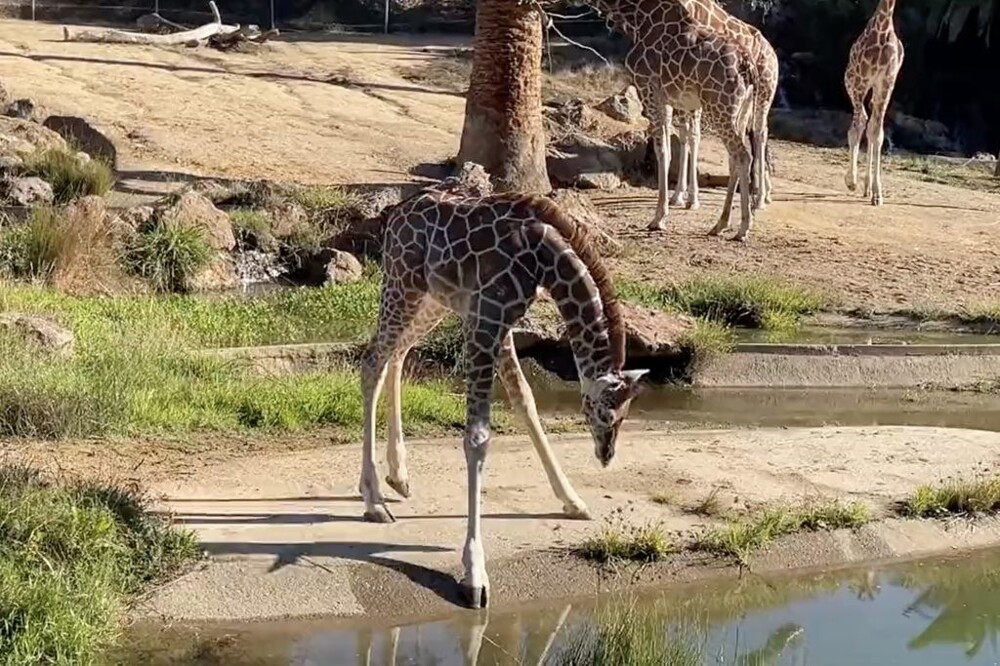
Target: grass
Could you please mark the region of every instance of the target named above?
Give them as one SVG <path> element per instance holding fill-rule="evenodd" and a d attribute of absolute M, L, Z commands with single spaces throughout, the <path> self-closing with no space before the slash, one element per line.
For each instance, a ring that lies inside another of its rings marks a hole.
<path fill-rule="evenodd" d="M 705 498 L 690 508 L 690 513 L 705 517 L 710 517 L 720 515 L 721 511 L 721 503 L 718 498 L 719 488 L 714 488 Z"/>
<path fill-rule="evenodd" d="M 924 485 L 917 488 L 912 495 L 902 503 L 900 510 L 904 515 L 928 518 L 955 515 L 973 515 L 1000 511 L 1000 477 L 993 476 L 970 480 L 956 479 L 947 481 L 937 486 Z"/>
<path fill-rule="evenodd" d="M 0 263 L 8 276 L 19 279 L 46 280 L 53 274 L 70 241 L 68 230 L 57 209 L 44 207 L 33 210 L 26 224 L 14 228 L 0 237 Z"/>
<path fill-rule="evenodd" d="M 600 563 L 610 563 L 627 561 L 640 562 L 653 562 L 662 560 L 676 550 L 666 537 L 659 525 L 653 524 L 635 525 L 627 523 L 620 508 L 606 522 L 597 535 L 588 538 L 575 548 L 575 553 L 585 559 Z"/>
<path fill-rule="evenodd" d="M 52 185 L 56 203 L 67 203 L 79 197 L 90 195 L 104 196 L 114 184 L 115 178 L 113 170 L 101 161 L 92 159 L 83 164 L 77 157 L 76 152 L 68 149 L 52 148 L 32 154 L 25 162 L 24 171 L 26 175 L 39 177 Z"/>
<path fill-rule="evenodd" d="M 959 312 L 958 317 L 963 323 L 974 324 L 984 324 L 990 326 L 994 332 L 1000 333 L 1000 302 L 994 302 L 990 303 L 981 303 L 965 307 Z"/>
<path fill-rule="evenodd" d="M 139 235 L 123 258 L 125 265 L 133 272 L 147 281 L 155 291 L 163 293 L 186 292 L 190 289 L 193 278 L 211 262 L 212 251 L 205 239 L 202 229 L 191 226 L 169 225 L 159 225 Z"/>
<path fill-rule="evenodd" d="M 737 277 L 712 277 L 694 278 L 662 288 L 632 283 L 623 283 L 617 287 L 621 298 L 649 307 L 680 312 L 720 324 L 778 331 L 794 330 L 798 327 L 803 316 L 814 313 L 827 305 L 826 299 L 818 293 L 774 279 L 759 276 Z M 717 329 L 709 334 L 718 338 L 720 333 Z"/>
<path fill-rule="evenodd" d="M 588 622 L 575 628 L 544 663 L 548 666 L 700 666 L 705 663 L 705 656 L 692 632 L 665 626 L 664 619 L 652 609 L 641 609 L 635 605 L 616 603 L 604 607 Z"/>
<path fill-rule="evenodd" d="M 0 467 L 0 661 L 7 666 L 46 664 L 92 664 L 117 639 L 126 610 L 133 599 L 149 587 L 174 576 L 198 556 L 193 534 L 174 530 L 164 519 L 150 512 L 147 498 L 132 488 L 100 483 L 56 483 L 22 467 Z"/>
<path fill-rule="evenodd" d="M 650 501 L 661 506 L 668 506 L 675 503 L 676 497 L 672 494 L 668 492 L 659 492 L 650 496 Z"/>
<path fill-rule="evenodd" d="M 748 566 L 752 554 L 773 542 L 776 538 L 804 530 L 813 531 L 847 528 L 857 528 L 871 521 L 871 512 L 867 506 L 859 502 L 845 504 L 838 501 L 832 501 L 813 504 L 797 508 L 781 506 L 766 509 L 754 517 L 743 517 L 731 519 L 725 526 L 709 529 L 695 544 L 695 548 L 721 556 L 733 558 L 743 566 Z"/>
<path fill-rule="evenodd" d="M 994 177 L 992 165 L 983 163 L 971 162 L 958 163 L 940 159 L 935 159 L 917 155 L 899 155 L 887 162 L 893 169 L 915 174 L 923 181 L 979 191 L 996 193 L 1000 191 L 1000 180 Z"/>
<path fill-rule="evenodd" d="M 0 336 L 0 435 L 54 438 L 112 434 L 163 433 L 203 430 L 298 430 L 321 426 L 338 428 L 353 436 L 360 430 L 362 407 L 357 374 L 347 369 L 274 377 L 257 375 L 247 366 L 195 352 L 209 343 L 261 343 L 283 333 L 286 339 L 311 333 L 314 328 L 337 334 L 370 327 L 378 299 L 358 298 L 365 288 L 377 290 L 377 285 L 361 283 L 285 294 L 262 302 L 226 299 L 216 302 L 182 296 L 111 299 L 69 297 L 49 289 L 0 285 L 1 309 L 53 315 L 76 333 L 75 356 L 68 361 L 42 356 L 29 344 L 8 336 Z M 404 386 L 403 421 L 409 435 L 429 435 L 463 426 L 466 417 L 463 397 L 444 381 L 428 381 Z M 503 425 L 504 413 L 498 409 L 498 427 Z"/>

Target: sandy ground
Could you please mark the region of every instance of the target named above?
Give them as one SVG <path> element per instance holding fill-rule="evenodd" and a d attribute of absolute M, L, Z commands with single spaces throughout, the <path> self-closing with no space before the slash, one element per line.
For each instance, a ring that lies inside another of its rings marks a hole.
<path fill-rule="evenodd" d="M 456 64 L 452 49 L 469 41 L 442 36 L 379 37 L 295 35 L 283 38 L 259 54 L 222 54 L 212 50 L 64 43 L 55 24 L 0 21 L 0 79 L 18 96 L 31 96 L 55 112 L 85 115 L 109 133 L 120 149 L 124 193 L 161 193 L 166 185 L 199 176 L 247 177 L 325 183 L 408 183 L 457 151 L 464 106 L 459 80 L 467 65 Z M 886 206 L 875 210 L 843 187 L 846 152 L 775 142 L 775 204 L 757 219 L 754 241 L 746 246 L 704 237 L 718 213 L 722 192 L 705 190 L 702 210 L 673 212 L 668 233 L 653 236 L 643 230 L 654 207 L 654 193 L 647 188 L 625 188 L 596 196 L 614 234 L 627 243 L 624 255 L 612 261 L 617 275 L 657 283 L 703 273 L 755 273 L 782 276 L 824 291 L 842 307 L 882 310 L 943 308 L 949 312 L 996 298 L 1000 282 L 1000 195 L 930 182 L 886 164 Z M 545 79 L 560 97 L 573 90 L 566 85 L 579 82 L 581 97 L 599 98 L 601 86 L 617 86 L 615 76 L 577 74 L 571 79 Z M 703 145 L 703 169 L 723 170 L 726 160 L 717 143 L 709 137 Z"/>
<path fill-rule="evenodd" d="M 730 572 L 718 563 L 683 555 L 669 563 L 603 580 L 592 566 L 569 554 L 569 549 L 601 528 L 603 521 L 621 511 L 627 524 L 657 522 L 682 545 L 716 519 L 692 515 L 688 509 L 715 491 L 722 508 L 747 509 L 779 501 L 800 502 L 832 497 L 861 499 L 881 517 L 889 517 L 892 503 L 920 484 L 995 470 L 1000 463 L 1000 434 L 978 431 L 926 428 L 885 427 L 686 431 L 624 434 L 614 466 L 601 471 L 586 437 L 554 436 L 556 452 L 574 484 L 597 518 L 593 522 L 563 519 L 529 444 L 521 438 L 497 438 L 488 459 L 484 498 L 484 526 L 494 606 L 547 597 L 563 597 L 627 583 L 661 584 Z M 207 565 L 160 590 L 142 610 L 157 616 L 182 619 L 239 619 L 318 615 L 396 615 L 453 609 L 465 523 L 465 461 L 455 440 L 411 443 L 410 468 L 415 498 L 390 504 L 398 522 L 381 526 L 361 521 L 362 505 L 356 492 L 360 450 L 355 446 L 250 456 L 203 468 L 187 476 L 154 484 L 166 507 L 197 532 L 211 558 Z M 923 554 L 1000 543 L 1000 529 L 990 523 L 976 526 L 892 520 L 851 533 L 820 534 L 781 545 L 760 560 L 762 568 L 791 568 Z M 650 501 L 655 493 L 666 493 L 672 501 L 665 506 Z"/>

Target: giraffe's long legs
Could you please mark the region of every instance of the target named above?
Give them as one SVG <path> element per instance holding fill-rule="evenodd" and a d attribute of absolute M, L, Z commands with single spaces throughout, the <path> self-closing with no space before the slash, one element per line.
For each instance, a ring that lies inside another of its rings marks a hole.
<path fill-rule="evenodd" d="M 540 421 L 531 389 L 524 375 L 516 355 L 512 334 L 508 332 L 501 345 L 498 373 L 504 386 L 513 409 L 526 425 L 531 440 L 542 464 L 553 492 L 563 505 L 563 512 L 570 518 L 590 519 L 591 515 L 585 504 L 572 487 L 554 455 Z"/>
<path fill-rule="evenodd" d="M 763 210 L 771 200 L 770 189 L 771 185 L 769 172 L 766 163 L 765 153 L 768 140 L 768 107 L 760 106 L 755 109 L 753 159 L 754 172 L 752 176 L 755 182 L 753 206 L 754 210 Z"/>
<path fill-rule="evenodd" d="M 868 116 L 864 104 L 865 92 L 848 89 L 853 109 L 852 121 L 848 132 L 849 154 L 849 163 L 848 170 L 845 176 L 845 184 L 850 191 L 855 191 L 857 187 L 857 178 L 859 149 L 861 140 L 868 122 Z"/>
<path fill-rule="evenodd" d="M 677 113 L 677 131 L 680 149 L 678 164 L 678 173 L 674 192 L 669 203 L 673 206 L 678 206 L 684 204 L 687 198 L 688 172 L 689 166 L 688 162 L 690 150 L 691 122 L 692 112 Z"/>
<path fill-rule="evenodd" d="M 890 95 L 895 81 L 894 78 L 874 88 L 872 98 L 872 112 L 868 127 L 868 140 L 870 160 L 869 170 L 870 176 L 870 200 L 872 205 L 879 206 L 883 204 L 883 195 L 881 173 L 882 146 L 884 141 L 884 122 Z"/>
<path fill-rule="evenodd" d="M 364 431 L 362 453 L 362 466 L 359 487 L 365 506 L 364 519 L 373 522 L 392 522 L 394 518 L 386 506 L 381 490 L 374 458 L 376 426 L 376 411 L 380 394 L 384 384 L 388 362 L 396 353 L 410 325 L 417 317 L 424 304 L 424 295 L 407 290 L 387 277 L 381 297 L 377 334 L 364 353 L 361 362 L 361 384 L 363 396 Z"/>
<path fill-rule="evenodd" d="M 729 153 L 730 174 L 729 183 L 722 213 L 718 222 L 710 231 L 709 235 L 717 235 L 729 227 L 731 215 L 732 202 L 737 185 L 740 193 L 741 225 L 737 233 L 731 240 L 744 241 L 750 232 L 752 225 L 752 212 L 750 203 L 751 171 L 751 151 L 748 138 L 745 131 L 740 131 L 738 126 L 733 126 L 725 136 L 721 137 Z"/>
<path fill-rule="evenodd" d="M 690 150 L 689 154 L 690 164 L 688 173 L 689 181 L 687 194 L 686 207 L 691 210 L 696 210 L 700 207 L 698 177 L 698 172 L 701 132 L 701 109 L 692 113 L 689 131 L 689 138 Z"/>
<path fill-rule="evenodd" d="M 388 416 L 388 435 L 387 452 L 388 474 L 385 480 L 387 484 L 403 497 L 410 497 L 410 490 L 402 423 L 402 408 L 401 391 L 403 367 L 406 355 L 413 345 L 421 339 L 438 324 L 447 312 L 446 308 L 426 296 L 412 321 L 397 341 L 396 349 L 389 364 L 387 380 Z"/>

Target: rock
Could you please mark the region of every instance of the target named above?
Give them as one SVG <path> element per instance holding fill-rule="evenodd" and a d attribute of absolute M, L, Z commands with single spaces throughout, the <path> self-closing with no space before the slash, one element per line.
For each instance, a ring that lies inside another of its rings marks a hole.
<path fill-rule="evenodd" d="M 694 320 L 688 316 L 651 309 L 624 302 L 620 302 L 626 325 L 627 337 L 627 354 L 637 356 L 660 356 L 680 352 L 682 338 L 694 329 Z"/>
<path fill-rule="evenodd" d="M 622 164 L 623 173 L 627 175 L 645 175 L 648 171 L 646 166 L 647 154 L 647 139 L 645 131 L 635 130 L 630 130 L 611 137 L 607 143 L 616 151 Z"/>
<path fill-rule="evenodd" d="M 446 178 L 431 188 L 439 191 L 454 192 L 475 197 L 485 197 L 493 193 L 493 188 L 489 175 L 481 165 L 470 162 L 461 165 L 460 169 L 453 176 Z"/>
<path fill-rule="evenodd" d="M 12 176 L 15 173 L 23 166 L 23 162 L 19 157 L 13 156 L 0 156 L 0 177 Z"/>
<path fill-rule="evenodd" d="M 4 115 L 10 117 L 24 120 L 39 124 L 44 116 L 44 111 L 30 99 L 22 98 L 13 101 L 6 105 Z"/>
<path fill-rule="evenodd" d="M 0 106 L 5 106 L 10 103 L 11 97 L 8 91 L 4 85 L 0 82 Z"/>
<path fill-rule="evenodd" d="M 69 219 L 79 220 L 85 218 L 102 222 L 107 216 L 107 206 L 105 201 L 102 197 L 95 195 L 89 195 L 76 200 L 66 208 L 66 212 Z"/>
<path fill-rule="evenodd" d="M 629 85 L 622 91 L 602 101 L 596 108 L 615 120 L 631 124 L 639 122 L 642 118 L 643 107 L 635 86 Z"/>
<path fill-rule="evenodd" d="M 50 116 L 43 121 L 43 126 L 57 133 L 68 142 L 89 155 L 93 158 L 101 161 L 113 168 L 117 168 L 117 152 L 113 143 L 102 133 L 83 118 L 72 116 Z"/>
<path fill-rule="evenodd" d="M 620 186 L 620 175 L 623 171 L 623 165 L 618 153 L 611 145 L 583 134 L 578 133 L 548 146 L 546 158 L 548 173 L 553 186 L 611 189 Z"/>
<path fill-rule="evenodd" d="M 281 203 L 269 210 L 272 222 L 271 229 L 273 236 L 278 239 L 284 239 L 296 236 L 308 227 L 309 219 L 305 210 L 299 205 L 295 203 Z"/>
<path fill-rule="evenodd" d="M 200 228 L 203 232 L 206 240 L 211 248 L 220 251 L 230 251 L 234 249 L 236 242 L 230 218 L 226 213 L 216 208 L 214 204 L 203 195 L 188 190 L 159 214 L 160 224 Z"/>
<path fill-rule="evenodd" d="M 60 356 L 67 357 L 72 355 L 74 344 L 74 335 L 71 331 L 44 317 L 13 312 L 0 313 L 0 327 L 9 333 L 35 343 L 45 351 Z"/>
<path fill-rule="evenodd" d="M 202 292 L 228 290 L 238 288 L 240 284 L 235 265 L 231 257 L 227 253 L 219 252 L 209 265 L 189 280 L 186 286 L 187 290 L 195 292 Z"/>
<path fill-rule="evenodd" d="M 386 186 L 354 192 L 351 194 L 353 214 L 359 219 L 375 218 L 382 214 L 386 209 L 397 205 L 420 189 L 420 186 L 405 185 L 401 186 Z"/>
<path fill-rule="evenodd" d="M 0 157 L 22 160 L 37 152 L 52 149 L 66 149 L 66 141 L 56 133 L 40 125 L 25 120 L 0 116 Z"/>
<path fill-rule="evenodd" d="M 551 141 L 561 141 L 567 136 L 594 129 L 597 125 L 594 111 L 582 99 L 575 99 L 562 102 L 549 104 L 543 107 L 543 121 L 547 134 Z"/>
<path fill-rule="evenodd" d="M 356 282 L 362 278 L 363 272 L 363 267 L 361 263 L 354 255 L 338 250 L 334 250 L 331 258 L 326 268 L 327 279 L 327 283 L 332 284 L 346 284 Z"/>
<path fill-rule="evenodd" d="M 888 128 L 888 132 L 898 146 L 906 150 L 921 153 L 931 153 L 957 156 L 961 154 L 961 146 L 951 138 L 948 127 L 939 121 L 921 119 L 897 111 L 892 117 Z"/>
<path fill-rule="evenodd" d="M 150 206 L 143 205 L 133 207 L 120 212 L 113 222 L 122 224 L 134 231 L 140 232 L 148 230 L 151 226 L 156 213 L 155 209 Z"/>
<path fill-rule="evenodd" d="M 24 207 L 44 206 L 52 204 L 54 200 L 54 193 L 50 184 L 37 177 L 23 177 L 9 179 L 0 186 L 4 191 L 4 200 L 10 205 Z"/>
<path fill-rule="evenodd" d="M 81 151 L 76 153 L 75 157 L 78 162 L 81 166 L 85 166 L 93 160 L 87 153 Z"/>
<path fill-rule="evenodd" d="M 841 147 L 847 144 L 847 133 L 851 120 L 851 113 L 821 109 L 775 109 L 771 113 L 769 138 L 790 141 L 825 147 Z"/>

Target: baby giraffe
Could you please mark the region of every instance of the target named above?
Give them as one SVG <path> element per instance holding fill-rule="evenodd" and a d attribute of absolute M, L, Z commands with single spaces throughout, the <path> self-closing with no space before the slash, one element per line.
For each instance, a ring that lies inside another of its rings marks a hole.
<path fill-rule="evenodd" d="M 522 417 L 554 491 L 571 517 L 589 518 L 588 510 L 569 484 L 553 454 L 539 422 L 533 397 L 517 361 L 511 332 L 542 288 L 550 292 L 564 321 L 580 378 L 583 412 L 589 423 L 598 460 L 606 467 L 614 457 L 617 437 L 645 370 L 625 371 L 625 328 L 607 270 L 577 225 L 545 197 L 514 195 L 475 197 L 454 191 L 448 182 L 424 190 L 389 212 L 383 230 L 382 266 L 384 279 L 376 334 L 363 356 L 361 381 L 364 398 L 364 435 L 360 491 L 364 501 L 366 521 L 393 522 L 381 490 L 374 460 L 376 405 L 387 374 L 389 390 L 388 484 L 405 497 L 410 493 L 402 436 L 400 385 L 404 355 L 450 311 L 456 312 L 464 324 L 467 404 L 464 450 L 467 464 L 468 524 L 463 553 L 464 575 L 461 588 L 471 608 L 486 607 L 489 587 L 483 543 L 480 500 L 484 462 L 491 437 L 490 414 L 494 376 L 498 371 L 516 412 Z"/>

